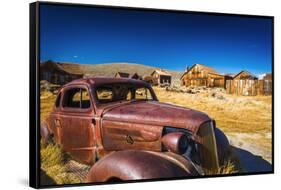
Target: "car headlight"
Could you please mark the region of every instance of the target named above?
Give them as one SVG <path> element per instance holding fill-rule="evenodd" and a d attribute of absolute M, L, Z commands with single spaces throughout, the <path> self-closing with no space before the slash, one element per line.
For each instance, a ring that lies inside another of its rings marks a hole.
<path fill-rule="evenodd" d="M 183 132 L 172 132 L 163 136 L 162 141 L 163 146 L 165 150 L 173 152 L 179 154 L 183 154 L 187 151 L 189 144 L 189 139 L 187 135 Z"/>

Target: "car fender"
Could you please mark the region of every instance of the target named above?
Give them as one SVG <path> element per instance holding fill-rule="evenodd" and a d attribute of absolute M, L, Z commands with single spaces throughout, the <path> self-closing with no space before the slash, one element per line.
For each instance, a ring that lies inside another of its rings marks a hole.
<path fill-rule="evenodd" d="M 218 155 L 220 165 L 223 165 L 225 160 L 227 160 L 230 153 L 230 146 L 228 138 L 226 136 L 220 129 L 216 128 L 215 131 L 216 140 Z"/>
<path fill-rule="evenodd" d="M 142 151 L 132 150 L 128 150 L 124 151 L 120 151 L 114 152 L 106 156 L 97 162 L 90 170 L 87 177 L 87 182 L 104 182 L 118 179 L 119 180 L 129 180 L 152 179 L 162 178 L 181 177 L 185 177 L 190 176 L 199 175 L 194 169 L 192 164 L 181 156 L 170 152 L 166 154 L 159 152 Z"/>

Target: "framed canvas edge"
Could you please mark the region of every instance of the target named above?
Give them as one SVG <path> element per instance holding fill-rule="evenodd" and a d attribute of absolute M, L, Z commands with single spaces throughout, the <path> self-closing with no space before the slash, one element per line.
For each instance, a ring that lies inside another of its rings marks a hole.
<path fill-rule="evenodd" d="M 29 3 L 29 41 L 29 63 L 29 107 L 29 186 L 35 188 L 39 188 L 40 186 L 40 133 L 39 129 L 40 123 L 40 106 L 39 77 L 38 73 L 39 73 L 38 69 L 40 55 L 39 57 L 39 15 L 39 2 Z"/>
<path fill-rule="evenodd" d="M 208 12 L 183 10 L 160 9 L 156 8 L 133 7 L 89 4 L 55 2 L 41 1 L 37 1 L 29 4 L 29 36 L 30 40 L 29 55 L 29 107 L 29 186 L 37 189 L 65 187 L 100 185 L 120 184 L 129 183 L 149 182 L 164 181 L 177 180 L 198 179 L 220 177 L 231 177 L 267 174 L 274 174 L 275 169 L 274 146 L 274 116 L 275 112 L 274 105 L 274 87 L 275 89 L 274 74 L 274 16 L 262 15 L 237 14 L 231 13 Z M 272 26 L 272 64 L 271 62 L 272 70 L 272 127 L 272 170 L 270 171 L 253 172 L 234 174 L 213 175 L 199 176 L 187 178 L 175 178 L 135 180 L 130 180 L 122 182 L 111 182 L 89 183 L 81 183 L 57 185 L 46 185 L 42 186 L 40 183 L 40 78 L 40 47 L 40 5 L 74 6 L 87 7 L 100 8 L 124 10 L 149 11 L 179 13 L 199 14 L 204 15 L 231 16 L 238 17 L 259 18 L 270 19 Z"/>

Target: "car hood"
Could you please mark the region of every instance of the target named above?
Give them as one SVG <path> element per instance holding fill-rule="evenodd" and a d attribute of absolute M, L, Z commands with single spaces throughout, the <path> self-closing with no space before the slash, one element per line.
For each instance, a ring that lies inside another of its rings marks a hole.
<path fill-rule="evenodd" d="M 116 105 L 103 110 L 103 119 L 115 121 L 129 122 L 134 123 L 139 123 L 155 125 L 163 126 L 167 126 L 180 128 L 184 128 L 196 133 L 200 125 L 205 122 L 211 120 L 206 114 L 195 110 L 174 105 L 165 103 L 161 103 L 157 101 L 135 101 L 137 102 L 132 102 L 124 104 Z"/>

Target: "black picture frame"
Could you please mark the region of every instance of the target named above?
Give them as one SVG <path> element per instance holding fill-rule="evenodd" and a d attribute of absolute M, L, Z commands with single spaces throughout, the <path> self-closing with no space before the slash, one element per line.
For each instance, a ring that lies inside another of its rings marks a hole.
<path fill-rule="evenodd" d="M 130 183 L 152 181 L 173 180 L 186 179 L 188 178 L 180 178 L 158 179 L 123 181 L 125 182 L 96 183 L 90 183 L 68 184 L 61 185 L 41 186 L 40 183 L 40 73 L 40 49 L 39 51 L 40 43 L 40 5 L 72 6 L 102 8 L 110 9 L 129 10 L 164 12 L 168 12 L 186 14 L 216 15 L 250 18 L 259 18 L 270 19 L 272 23 L 272 76 L 273 81 L 272 82 L 272 171 L 264 172 L 242 173 L 237 174 L 215 175 L 211 176 L 191 177 L 187 179 L 196 178 L 238 176 L 248 175 L 269 174 L 273 174 L 275 166 L 274 161 L 274 81 L 274 16 L 268 16 L 257 15 L 237 14 L 221 13 L 211 12 L 201 12 L 182 10 L 175 10 L 148 8 L 123 7 L 117 6 L 109 6 L 85 4 L 48 2 L 39 2 L 30 3 L 29 8 L 29 37 L 30 41 L 29 58 L 29 69 L 30 73 L 29 78 L 29 126 L 30 124 L 29 133 L 29 185 L 34 188 L 66 187 L 73 186 L 98 185 L 103 184 L 126 183 Z"/>

